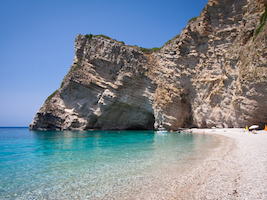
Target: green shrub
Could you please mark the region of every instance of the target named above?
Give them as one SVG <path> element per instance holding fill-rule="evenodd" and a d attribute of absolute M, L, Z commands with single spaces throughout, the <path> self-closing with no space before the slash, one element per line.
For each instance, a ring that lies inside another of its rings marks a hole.
<path fill-rule="evenodd" d="M 190 22 L 195 20 L 199 17 L 195 17 L 191 18 L 188 22 Z"/>
<path fill-rule="evenodd" d="M 156 52 L 160 50 L 161 48 L 156 47 L 150 48 L 152 49 L 146 48 L 141 47 L 140 49 L 143 53 L 148 54 L 153 54 L 151 53 Z"/>
<path fill-rule="evenodd" d="M 260 26 L 256 31 L 254 37 L 253 38 L 253 42 L 255 40 L 257 36 L 260 32 L 261 30 L 264 26 L 266 22 L 267 16 L 267 4 L 265 10 L 265 11 L 261 17 L 260 20 L 261 25 Z"/>
<path fill-rule="evenodd" d="M 100 34 L 98 35 L 93 35 L 93 37 L 102 37 L 110 40 L 111 38 L 105 35 Z"/>
<path fill-rule="evenodd" d="M 171 39 L 166 42 L 163 46 L 170 43 L 171 41 L 181 36 L 180 35 L 179 33 L 178 35 L 177 35 Z"/>
<path fill-rule="evenodd" d="M 85 36 L 89 41 L 93 36 L 94 35 L 90 34 L 88 35 L 87 33 Z"/>
<path fill-rule="evenodd" d="M 46 100 L 45 102 L 49 101 L 52 97 L 56 94 L 57 90 L 51 94 Z"/>
<path fill-rule="evenodd" d="M 115 39 L 113 39 L 105 35 L 101 34 L 97 35 L 87 34 L 84 36 L 89 39 L 88 40 L 92 39 L 92 37 L 101 37 L 105 38 L 109 40 L 111 40 L 112 43 L 114 43 L 114 41 L 124 44 L 126 44 L 122 41 L 118 41 Z"/>
<path fill-rule="evenodd" d="M 266 22 L 267 14 L 267 4 L 265 10 L 265 11 L 261 17 L 260 20 L 261 24 Z"/>

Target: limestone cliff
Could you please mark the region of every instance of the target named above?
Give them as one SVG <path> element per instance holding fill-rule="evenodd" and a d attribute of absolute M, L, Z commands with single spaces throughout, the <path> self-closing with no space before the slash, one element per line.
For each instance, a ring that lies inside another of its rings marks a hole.
<path fill-rule="evenodd" d="M 192 19 L 179 35 L 169 41 L 158 51 L 151 54 L 146 54 L 138 47 L 129 46 L 104 36 L 78 35 L 75 40 L 75 57 L 68 73 L 63 79 L 61 87 L 47 99 L 42 107 L 36 114 L 33 121 L 30 125 L 30 129 L 45 130 L 51 129 L 70 130 L 97 129 L 153 129 L 161 125 L 169 129 L 177 129 L 181 127 L 210 127 L 214 126 L 225 127 L 242 127 L 255 123 L 263 126 L 267 121 L 267 66 L 266 62 L 267 48 L 267 27 L 265 23 L 267 14 L 266 9 L 267 0 L 210 0 L 197 18 Z"/>

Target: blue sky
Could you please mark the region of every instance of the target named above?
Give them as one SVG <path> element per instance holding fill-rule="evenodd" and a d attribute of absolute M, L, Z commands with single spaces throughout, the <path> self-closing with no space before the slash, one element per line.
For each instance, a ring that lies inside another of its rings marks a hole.
<path fill-rule="evenodd" d="M 166 42 L 181 32 L 191 18 L 199 15 L 206 4 L 208 0 L 127 0 L 24 0 L 1 0 L 0 13 L 0 67 L 1 71 L 0 76 L 0 126 L 28 126 L 37 111 L 42 105 L 48 96 L 58 89 L 64 76 L 66 75 L 74 57 L 74 40 L 77 34 L 103 34 L 119 41 L 123 41 L 127 44 L 132 45 L 136 45 L 147 48 L 160 47 Z"/>

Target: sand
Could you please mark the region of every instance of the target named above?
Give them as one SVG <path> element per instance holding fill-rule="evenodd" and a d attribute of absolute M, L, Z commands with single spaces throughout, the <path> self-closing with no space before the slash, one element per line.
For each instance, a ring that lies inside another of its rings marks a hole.
<path fill-rule="evenodd" d="M 204 130 L 205 134 L 211 134 L 221 138 L 221 144 L 202 162 L 195 165 L 178 179 L 172 182 L 168 187 L 156 194 L 152 195 L 150 199 L 254 199 L 267 199 L 267 131 L 257 131 L 258 134 L 246 133 L 244 129 L 191 129 L 192 132 L 202 134 Z"/>

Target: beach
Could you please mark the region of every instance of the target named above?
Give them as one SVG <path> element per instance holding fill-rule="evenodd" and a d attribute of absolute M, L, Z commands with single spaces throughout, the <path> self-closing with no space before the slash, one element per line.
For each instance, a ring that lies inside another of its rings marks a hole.
<path fill-rule="evenodd" d="M 232 129 L 189 129 L 194 133 L 203 134 L 210 134 L 219 137 L 221 141 L 220 145 L 202 162 L 198 163 L 183 174 L 179 180 L 174 181 L 164 190 L 152 196 L 151 199 L 267 199 L 267 131 L 262 130 L 257 132 L 257 134 L 249 133 L 245 132 L 245 129 L 240 129 L 234 128 Z"/>

